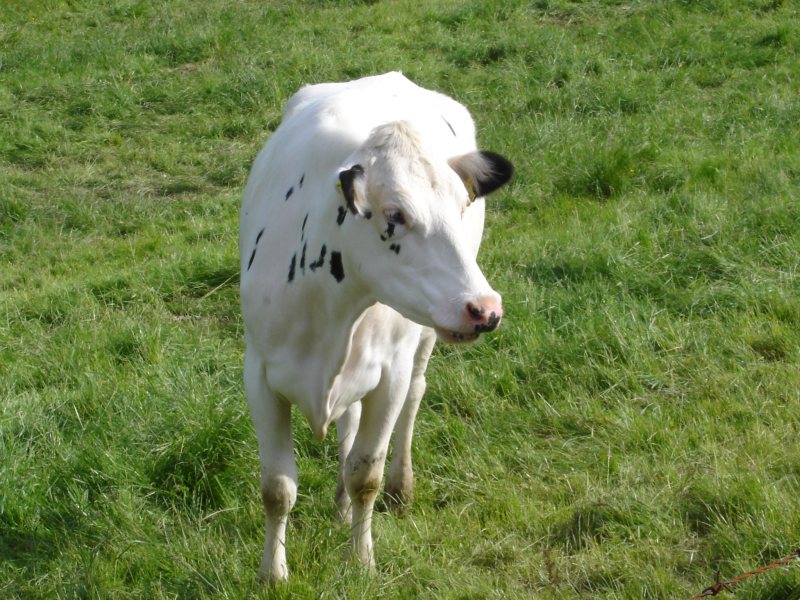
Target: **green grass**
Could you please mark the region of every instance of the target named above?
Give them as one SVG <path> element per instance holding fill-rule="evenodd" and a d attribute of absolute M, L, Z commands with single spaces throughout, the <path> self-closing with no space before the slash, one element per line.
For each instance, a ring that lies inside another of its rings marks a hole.
<path fill-rule="evenodd" d="M 0 595 L 13 598 L 410 597 L 453 598 L 688 598 L 712 583 L 786 556 L 800 545 L 800 112 L 797 86 L 800 33 L 797 4 L 789 0 L 569 1 L 304 2 L 91 0 L 7 0 L 0 18 Z M 237 209 L 250 162 L 279 121 L 284 102 L 303 83 L 348 79 L 396 69 L 463 102 L 474 113 L 482 145 L 513 158 L 519 172 L 510 188 L 491 199 L 481 264 L 505 302 L 507 318 L 499 331 L 471 349 L 437 348 L 416 436 L 417 503 L 406 516 L 376 515 L 377 573 L 372 579 L 344 560 L 348 531 L 334 519 L 335 438 L 317 444 L 300 418 L 294 422 L 301 486 L 287 535 L 291 583 L 268 592 L 253 581 L 263 542 L 256 446 L 241 388 L 242 329 L 238 308 Z M 800 599 L 800 566 L 794 564 L 737 585 L 737 598 Z"/>

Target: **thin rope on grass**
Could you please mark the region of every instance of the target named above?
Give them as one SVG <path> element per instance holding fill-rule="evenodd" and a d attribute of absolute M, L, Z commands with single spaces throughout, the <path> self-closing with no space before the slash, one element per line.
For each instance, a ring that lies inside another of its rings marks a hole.
<path fill-rule="evenodd" d="M 699 594 L 693 597 L 692 600 L 701 600 L 702 598 L 715 596 L 723 591 L 732 591 L 729 587 L 739 583 L 744 580 L 772 569 L 788 564 L 793 561 L 800 558 L 800 548 L 792 554 L 774 562 L 725 581 L 720 581 L 720 573 L 717 572 L 715 584 L 706 588 Z"/>

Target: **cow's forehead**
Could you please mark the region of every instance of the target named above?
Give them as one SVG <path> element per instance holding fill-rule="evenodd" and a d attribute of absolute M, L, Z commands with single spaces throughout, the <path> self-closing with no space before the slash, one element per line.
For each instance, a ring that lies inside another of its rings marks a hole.
<path fill-rule="evenodd" d="M 421 217 L 426 214 L 446 212 L 450 208 L 462 209 L 468 203 L 468 195 L 466 189 L 458 176 L 446 161 L 420 155 L 416 157 L 406 157 L 401 160 L 376 160 L 369 174 L 370 188 L 375 191 L 373 200 L 381 206 L 392 205 L 411 211 Z"/>
<path fill-rule="evenodd" d="M 430 144 L 415 126 L 405 121 L 398 121 L 380 126 L 374 129 L 365 143 L 365 149 L 370 158 L 371 183 L 390 193 L 405 195 L 412 201 L 420 197 L 443 196 L 459 202 L 466 198 L 466 190 L 453 169 L 448 165 L 446 157 L 440 156 L 434 145 Z"/>

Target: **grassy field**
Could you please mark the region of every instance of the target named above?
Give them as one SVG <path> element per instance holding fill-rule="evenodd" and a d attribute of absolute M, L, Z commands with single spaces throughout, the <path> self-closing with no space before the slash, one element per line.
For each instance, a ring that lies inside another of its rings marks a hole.
<path fill-rule="evenodd" d="M 0 596 L 7 598 L 542 598 L 687 599 L 709 585 L 789 554 L 800 546 L 800 10 L 794 0 L 345 2 L 341 1 L 147 0 L 4 0 L 0 15 Z M 237 209 L 250 163 L 279 120 L 284 102 L 303 83 L 348 79 L 396 69 L 463 102 L 475 115 L 482 146 L 512 157 L 519 170 L 512 186 L 491 199 L 481 265 L 505 301 L 507 317 L 500 331 L 470 349 L 436 349 L 416 437 L 417 504 L 403 517 L 381 511 L 374 522 L 378 571 L 371 579 L 343 560 L 348 532 L 334 517 L 335 436 L 317 444 L 301 418 L 294 421 L 301 489 L 287 532 L 291 582 L 270 592 L 253 581 L 263 542 L 256 445 L 241 387 L 242 328 L 238 307 Z M 800 599 L 800 564 L 763 574 L 736 587 L 737 599 Z"/>

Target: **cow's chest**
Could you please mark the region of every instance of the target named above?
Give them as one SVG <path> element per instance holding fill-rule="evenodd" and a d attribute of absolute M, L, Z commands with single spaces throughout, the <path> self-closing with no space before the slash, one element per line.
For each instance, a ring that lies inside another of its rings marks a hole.
<path fill-rule="evenodd" d="M 296 345 L 302 335 L 287 341 L 279 354 L 275 353 L 267 368 L 267 376 L 270 387 L 278 395 L 298 407 L 317 437 L 324 438 L 330 423 L 338 419 L 351 404 L 371 395 L 384 382 L 392 382 L 392 388 L 407 388 L 415 351 L 420 339 L 421 327 L 405 319 L 388 307 L 377 304 L 365 310 L 344 338 L 337 343 L 330 339 L 310 346 Z"/>

